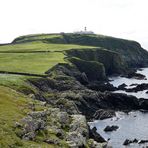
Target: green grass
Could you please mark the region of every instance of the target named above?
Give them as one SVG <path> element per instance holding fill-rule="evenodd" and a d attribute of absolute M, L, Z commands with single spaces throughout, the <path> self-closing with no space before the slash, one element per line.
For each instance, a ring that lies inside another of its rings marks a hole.
<path fill-rule="evenodd" d="M 24 117 L 29 110 L 28 105 L 28 99 L 26 99 L 23 95 L 18 93 L 11 89 L 1 86 L 0 87 L 0 147 L 8 147 L 14 145 L 21 145 L 20 140 L 15 134 L 14 130 L 14 126 L 15 122 Z"/>
<path fill-rule="evenodd" d="M 37 77 L 27 76 L 18 75 L 4 74 L 0 74 L 0 86 L 5 86 L 11 88 L 20 92 L 23 92 L 27 94 L 30 93 L 35 93 L 37 90 L 29 84 L 27 80 L 32 78 L 36 78 Z"/>
<path fill-rule="evenodd" d="M 71 49 L 75 48 L 73 49 L 82 48 L 88 48 L 92 46 L 83 46 L 71 44 L 52 44 L 44 43 L 40 41 L 33 41 L 35 42 L 30 42 L 18 44 L 13 44 L 0 46 L 0 53 L 3 52 L 1 53 L 21 52 L 25 53 L 28 52 L 46 51 L 62 51 Z"/>
<path fill-rule="evenodd" d="M 0 53 L 0 71 L 5 71 L 18 72 L 22 72 L 36 74 L 42 74 L 50 68 L 58 63 L 62 63 L 65 62 L 64 59 L 64 54 L 59 52 L 54 52 L 50 53 L 16 53 Z"/>
<path fill-rule="evenodd" d="M 33 35 L 34 34 L 31 35 L 21 36 L 15 39 L 13 42 L 17 43 L 26 42 L 26 41 L 29 42 L 27 41 L 31 42 L 30 41 L 45 40 L 53 39 L 54 41 L 56 39 L 63 40 L 63 36 L 60 34 L 37 34 Z"/>
<path fill-rule="evenodd" d="M 72 62 L 83 72 L 85 71 L 91 77 L 98 76 L 100 72 L 104 71 L 103 66 L 97 60 L 105 57 L 103 48 L 102 52 L 104 53 L 99 55 L 101 56 L 96 55 L 96 51 L 92 53 L 92 47 L 95 51 L 96 46 L 108 49 L 115 51 L 122 51 L 120 53 L 125 52 L 124 50 L 130 49 L 133 45 L 129 41 L 125 44 L 128 41 L 122 40 L 118 40 L 115 38 L 103 36 L 89 35 L 78 35 L 68 34 L 64 37 L 63 35 L 59 34 L 51 34 L 53 35 L 45 34 L 38 35 L 33 35 L 23 36 L 16 39 L 13 42 L 18 44 L 12 44 L 0 46 L 0 71 L 17 72 L 27 73 L 34 74 L 45 74 L 45 72 L 54 66 L 59 63 L 64 63 L 69 61 L 64 59 L 66 58 L 65 51 L 72 49 L 76 49 L 79 50 L 79 53 L 75 52 L 75 54 L 79 54 L 79 56 L 75 56 L 76 58 L 71 58 L 71 62 Z M 28 94 L 37 93 L 37 88 L 33 87 L 28 83 L 28 79 L 35 78 L 37 77 L 17 75 L 7 74 L 0 74 L 0 148 L 17 147 L 29 148 L 27 147 L 37 148 L 41 147 L 42 148 L 52 148 L 56 147 L 42 142 L 42 135 L 38 137 L 41 141 L 37 143 L 32 141 L 24 141 L 17 137 L 14 131 L 15 131 L 14 124 L 25 116 L 31 111 L 28 105 L 34 101 L 27 97 L 27 93 Z M 140 47 L 136 43 L 134 50 Z M 91 51 L 86 53 L 87 49 L 91 49 Z M 41 105 L 37 108 L 42 110 Z M 21 94 L 20 92 L 26 93 L 26 95 Z M 112 53 L 105 50 L 110 55 Z M 108 56 L 106 60 L 110 62 Z M 83 49 L 85 50 L 85 53 L 82 53 Z M 64 44 L 65 42 L 70 44 Z M 87 58 L 89 54 L 90 58 Z M 123 48 L 122 50 L 119 47 Z M 88 59 L 88 61 L 84 61 Z M 100 62 L 103 63 L 103 61 Z"/>
<path fill-rule="evenodd" d="M 84 48 L 88 48 L 89 46 L 72 45 L 64 44 L 50 44 L 44 43 L 40 41 L 41 42 L 31 42 L 27 43 L 15 44 L 0 46 L 0 71 L 18 72 L 22 72 L 36 74 L 44 74 L 48 69 L 52 67 L 58 63 L 63 63 L 65 62 L 64 57 L 65 59 L 64 51 L 66 50 Z M 42 35 L 41 38 L 43 38 Z"/>
<path fill-rule="evenodd" d="M 36 74 L 43 74 L 52 67 L 58 63 L 65 63 L 65 56 L 64 51 L 66 50 L 84 48 L 88 48 L 88 46 L 73 45 L 59 44 L 50 44 L 44 43 L 40 41 L 35 41 L 37 42 L 32 42 L 17 44 L 6 45 L 0 46 L 0 71 L 17 72 L 27 73 Z M 33 88 L 27 83 L 27 79 L 33 78 L 31 77 L 33 76 L 24 76 L 16 75 L 4 74 L 0 74 L 0 85 L 9 87 L 19 91 L 24 92 L 28 94 L 30 92 L 35 92 L 34 88 Z M 39 36 L 40 38 L 44 38 L 43 36 Z M 49 51 L 50 52 L 45 52 L 45 51 Z"/>
<path fill-rule="evenodd" d="M 38 102 L 39 101 L 34 101 L 24 95 L 13 90 L 7 87 L 1 86 L 0 87 L 0 148 L 18 147 L 27 148 L 29 147 L 34 148 L 54 148 L 55 146 L 47 144 L 43 142 L 24 141 L 17 136 L 15 130 L 15 123 L 17 122 L 27 115 L 27 113 L 31 111 L 30 106 L 30 104 L 34 103 L 36 106 L 36 107 L 40 106 Z M 44 110 L 43 106 L 42 109 L 43 110 Z"/>

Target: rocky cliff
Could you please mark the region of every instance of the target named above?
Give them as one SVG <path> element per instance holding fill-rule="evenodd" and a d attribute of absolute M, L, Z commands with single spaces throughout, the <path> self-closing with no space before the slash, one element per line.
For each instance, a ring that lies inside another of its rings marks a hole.
<path fill-rule="evenodd" d="M 118 89 L 109 84 L 107 79 L 108 75 L 117 74 L 125 74 L 132 68 L 136 68 L 140 66 L 147 66 L 148 52 L 141 47 L 139 43 L 136 42 L 99 35 L 61 34 L 43 34 L 39 35 L 34 35 L 24 36 L 17 38 L 10 44 L 5 46 L 6 47 L 1 46 L 0 50 L 2 57 L 6 56 L 6 60 L 1 60 L 5 65 L 8 61 L 8 56 L 11 56 L 10 61 L 7 66 L 15 59 L 14 54 L 18 61 L 14 68 L 19 71 L 24 66 L 23 71 L 28 72 L 27 69 L 36 68 L 42 75 L 31 75 L 27 73 L 20 73 L 2 71 L 1 76 L 1 85 L 5 86 L 9 93 L 5 93 L 1 95 L 0 99 L 5 100 L 3 96 L 12 92 L 7 87 L 13 88 L 13 93 L 20 92 L 13 97 L 10 94 L 8 104 L 10 104 L 12 98 L 16 103 L 19 99 L 21 93 L 24 95 L 22 102 L 17 105 L 13 108 L 14 104 L 11 103 L 11 110 L 15 110 L 15 111 L 7 120 L 11 117 L 12 121 L 16 112 L 19 118 L 15 117 L 16 123 L 9 125 L 11 131 L 14 130 L 14 133 L 10 132 L 14 140 L 11 142 L 11 147 L 24 146 L 33 145 L 31 146 L 59 147 L 64 148 L 68 147 L 75 148 L 102 148 L 106 147 L 106 139 L 102 138 L 96 131 L 96 129 L 90 129 L 87 122 L 96 119 L 103 119 L 115 116 L 115 111 L 128 111 L 142 109 L 148 109 L 148 101 L 142 98 L 138 100 L 136 97 L 123 94 L 112 93 L 111 91 Z M 4 147 L 10 145 L 1 138 L 4 142 L 0 146 Z M 23 102 L 27 99 L 25 98 L 29 98 L 29 104 Z M 6 110 L 0 117 L 7 115 Z M 27 55 L 27 61 L 23 61 L 22 57 L 25 59 Z M 48 61 L 51 66 L 47 69 Z M 61 58 L 59 63 L 57 62 L 57 58 Z M 45 66 L 44 72 L 40 68 Z M 4 130 L 7 131 L 1 122 L 1 124 Z M 0 133 L 0 137 L 4 137 L 2 133 Z M 47 59 L 44 63 L 44 58 L 48 58 Z M 6 109 L 10 109 L 8 105 Z M 20 77 L 25 74 L 25 77 Z M 83 45 L 90 45 L 86 47 Z M 28 63 L 29 59 L 32 61 Z M 11 66 L 7 68 L 10 70 Z M 14 136 L 17 140 L 15 142 Z M 39 58 L 41 55 L 43 58 Z M 2 68 L 6 65 L 0 67 Z"/>
<path fill-rule="evenodd" d="M 107 74 L 118 73 L 125 71 L 127 67 L 130 68 L 143 67 L 148 66 L 148 52 L 144 49 L 143 49 L 139 43 L 135 41 L 116 38 L 102 35 L 76 34 L 68 33 L 70 34 L 61 33 L 63 34 L 45 34 L 37 35 L 23 36 L 15 39 L 12 43 L 15 44 L 27 42 L 37 41 L 41 41 L 45 43 L 67 44 L 87 45 L 92 46 L 97 49 L 75 50 L 71 50 L 67 51 L 68 55 L 78 57 L 84 60 L 95 61 L 99 62 L 103 64 L 104 64 L 105 68 Z"/>

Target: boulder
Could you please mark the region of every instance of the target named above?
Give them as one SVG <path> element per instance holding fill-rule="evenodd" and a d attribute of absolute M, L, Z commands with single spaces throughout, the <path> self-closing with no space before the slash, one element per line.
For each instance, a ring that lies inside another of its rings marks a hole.
<path fill-rule="evenodd" d="M 91 128 L 93 129 L 89 129 L 89 138 L 93 139 L 98 142 L 101 143 L 106 142 L 106 140 L 98 133 L 97 132 L 97 128 L 95 127 Z"/>
<path fill-rule="evenodd" d="M 79 114 L 80 112 L 77 107 L 74 101 L 63 98 L 61 98 L 57 100 L 56 103 L 57 107 L 61 109 L 59 110 L 66 112 L 71 115 L 74 114 Z"/>
<path fill-rule="evenodd" d="M 128 74 L 127 77 L 128 78 L 132 78 L 140 80 L 142 80 L 146 79 L 145 75 L 139 73 L 133 72 L 132 72 Z"/>
<path fill-rule="evenodd" d="M 99 143 L 93 140 L 94 139 L 89 139 L 88 142 L 88 146 L 91 148 L 113 148 L 109 146 L 107 146 L 107 143 L 106 142 L 102 143 Z"/>
<path fill-rule="evenodd" d="M 126 139 L 123 144 L 124 145 L 126 146 L 132 143 L 138 143 L 138 140 L 136 139 L 132 140 Z"/>
<path fill-rule="evenodd" d="M 72 121 L 70 125 L 70 130 L 69 131 L 71 132 L 76 131 L 81 134 L 85 137 L 88 138 L 89 137 L 88 128 L 87 122 L 85 116 L 81 115 L 72 115 L 71 118 L 72 116 Z"/>
<path fill-rule="evenodd" d="M 74 148 L 81 147 L 85 146 L 87 142 L 88 137 L 89 139 L 89 134 L 87 122 L 85 116 L 81 115 L 71 115 L 72 120 L 69 126 L 69 131 L 67 137 L 66 135 L 66 140 L 69 146 Z"/>
<path fill-rule="evenodd" d="M 148 143 L 148 140 L 141 140 L 137 143 L 140 144 Z"/>
<path fill-rule="evenodd" d="M 146 99 L 140 98 L 139 101 L 139 108 L 144 110 L 148 110 L 148 99 Z"/>
<path fill-rule="evenodd" d="M 126 139 L 123 144 L 124 145 L 126 146 L 132 143 L 132 141 L 128 139 Z"/>
<path fill-rule="evenodd" d="M 128 86 L 124 83 L 118 86 L 119 91 L 120 90 L 125 90 L 125 87 Z"/>
<path fill-rule="evenodd" d="M 115 125 L 111 125 L 113 126 L 106 126 L 104 130 L 105 132 L 109 132 L 116 131 L 119 127 Z"/>
<path fill-rule="evenodd" d="M 114 91 L 118 89 L 111 84 L 107 82 L 102 82 L 96 81 L 94 82 L 90 82 L 87 86 L 88 88 L 96 91 L 102 91 L 100 92 L 110 91 Z"/>
<path fill-rule="evenodd" d="M 86 144 L 86 137 L 83 137 L 83 135 L 76 131 L 72 131 L 74 132 L 69 132 L 66 138 L 67 143 L 69 146 L 69 147 L 73 148 L 84 147 Z"/>
<path fill-rule="evenodd" d="M 132 88 L 126 89 L 126 92 L 136 92 L 146 90 L 148 89 L 148 84 L 146 83 L 142 83 L 144 84 L 139 84 L 136 86 Z"/>
<path fill-rule="evenodd" d="M 148 113 L 148 110 L 142 109 L 138 110 L 143 113 Z"/>
<path fill-rule="evenodd" d="M 57 118 L 57 119 L 60 123 L 62 126 L 63 127 L 65 127 L 69 125 L 70 123 L 70 118 L 67 112 L 59 112 L 59 114 L 58 112 L 56 116 Z"/>

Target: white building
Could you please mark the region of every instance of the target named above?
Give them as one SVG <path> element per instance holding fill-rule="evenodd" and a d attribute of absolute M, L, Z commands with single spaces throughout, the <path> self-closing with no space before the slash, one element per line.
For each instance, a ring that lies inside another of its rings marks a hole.
<path fill-rule="evenodd" d="M 92 31 L 87 31 L 87 28 L 85 26 L 84 31 L 77 31 L 73 33 L 75 34 L 94 34 L 94 32 Z"/>

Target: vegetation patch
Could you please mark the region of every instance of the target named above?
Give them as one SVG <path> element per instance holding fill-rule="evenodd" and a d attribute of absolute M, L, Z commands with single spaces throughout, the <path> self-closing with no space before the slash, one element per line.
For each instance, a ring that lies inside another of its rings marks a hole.
<path fill-rule="evenodd" d="M 64 57 L 65 57 L 63 53 L 58 53 L 52 52 L 54 53 L 1 53 L 0 56 L 0 71 L 20 72 L 24 72 L 34 74 L 42 74 L 50 68 L 60 62 L 66 62 L 64 61 Z"/>
<path fill-rule="evenodd" d="M 15 146 L 19 146 L 23 144 L 22 143 L 21 140 L 17 137 L 14 131 L 15 122 L 16 122 L 23 117 L 30 111 L 29 104 L 30 101 L 23 95 L 11 89 L 6 87 L 0 86 L 0 147 L 7 147 L 11 146 L 11 147 Z"/>

